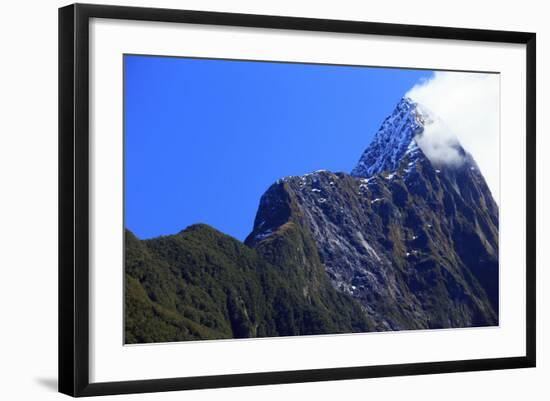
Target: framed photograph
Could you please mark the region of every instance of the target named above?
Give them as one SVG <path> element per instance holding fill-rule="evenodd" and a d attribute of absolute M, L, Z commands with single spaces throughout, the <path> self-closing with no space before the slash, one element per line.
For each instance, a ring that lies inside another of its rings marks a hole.
<path fill-rule="evenodd" d="M 74 396 L 83 396 L 534 367 L 535 355 L 535 34 L 531 33 L 225 13 L 77 4 L 59 9 L 59 391 Z"/>

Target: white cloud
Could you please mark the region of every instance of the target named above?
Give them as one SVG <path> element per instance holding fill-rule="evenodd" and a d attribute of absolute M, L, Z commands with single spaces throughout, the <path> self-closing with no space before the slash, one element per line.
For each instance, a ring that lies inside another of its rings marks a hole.
<path fill-rule="evenodd" d="M 429 159 L 436 165 L 440 165 L 444 164 L 456 166 L 463 164 L 463 156 L 460 154 L 456 136 L 453 134 L 452 130 L 439 119 L 427 121 L 425 124 L 423 133 L 415 138 L 418 145 Z"/>
<path fill-rule="evenodd" d="M 435 72 L 433 78 L 421 82 L 413 87 L 406 95 L 425 107 L 442 120 L 442 122 L 435 121 L 419 140 L 419 145 L 424 151 L 432 152 L 431 156 L 437 160 L 448 162 L 457 162 L 456 155 L 452 150 L 452 138 L 448 133 L 453 133 L 466 151 L 472 154 L 486 180 L 496 202 L 499 203 L 500 185 L 499 135 L 500 131 L 500 76 L 496 74 L 468 73 L 454 72 Z"/>

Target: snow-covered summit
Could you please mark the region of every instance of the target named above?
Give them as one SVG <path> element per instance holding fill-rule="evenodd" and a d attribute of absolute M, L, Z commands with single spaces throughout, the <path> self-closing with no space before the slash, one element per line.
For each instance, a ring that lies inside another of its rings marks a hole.
<path fill-rule="evenodd" d="M 368 147 L 362 155 L 356 167 L 352 170 L 351 175 L 361 177 L 368 177 L 384 171 L 395 171 L 405 155 L 413 156 L 424 153 L 433 162 L 438 162 L 439 153 L 450 160 L 455 156 L 455 161 L 460 159 L 464 151 L 456 138 L 444 127 L 443 123 L 424 107 L 408 97 L 404 97 L 397 105 L 393 112 L 384 121 Z"/>

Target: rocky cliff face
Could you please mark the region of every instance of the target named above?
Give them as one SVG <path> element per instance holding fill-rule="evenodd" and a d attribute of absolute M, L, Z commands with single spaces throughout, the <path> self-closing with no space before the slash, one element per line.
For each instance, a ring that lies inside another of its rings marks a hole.
<path fill-rule="evenodd" d="M 335 289 L 358 300 L 375 330 L 393 330 L 498 325 L 498 208 L 485 181 L 474 160 L 452 135 L 438 136 L 438 141 L 429 141 L 434 129 L 444 129 L 436 117 L 409 99 L 402 99 L 392 115 L 387 118 L 351 174 L 321 171 L 297 177 L 287 177 L 272 185 L 262 197 L 253 230 L 245 242 L 270 262 L 278 255 L 272 244 L 285 241 L 289 225 L 299 227 L 303 238 L 311 238 L 316 251 L 303 254 L 298 264 L 305 265 L 318 257 Z"/>

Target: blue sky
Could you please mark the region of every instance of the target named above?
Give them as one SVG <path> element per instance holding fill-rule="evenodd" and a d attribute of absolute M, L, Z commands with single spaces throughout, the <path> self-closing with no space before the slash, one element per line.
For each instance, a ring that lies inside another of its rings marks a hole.
<path fill-rule="evenodd" d="M 242 241 L 251 230 L 261 194 L 278 178 L 290 175 L 299 175 L 321 169 L 350 172 L 383 120 L 393 109 L 401 97 L 416 83 L 433 75 L 432 71 L 260 62 L 217 60 L 125 55 L 124 59 L 125 79 L 125 225 L 141 239 L 176 233 L 193 223 L 205 223 Z"/>

